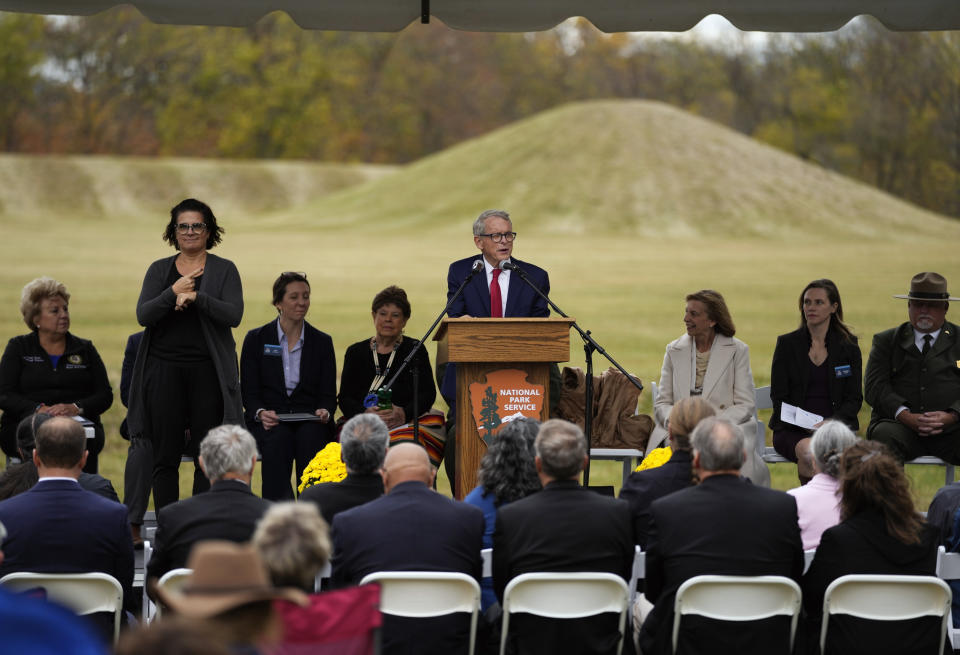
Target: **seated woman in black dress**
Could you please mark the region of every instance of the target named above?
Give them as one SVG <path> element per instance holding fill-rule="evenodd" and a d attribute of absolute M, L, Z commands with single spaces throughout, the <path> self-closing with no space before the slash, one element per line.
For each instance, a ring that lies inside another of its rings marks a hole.
<path fill-rule="evenodd" d="M 419 342 L 403 335 L 403 330 L 411 314 L 411 307 L 404 290 L 396 286 L 389 286 L 373 298 L 372 313 L 375 335 L 350 346 L 345 353 L 338 401 L 345 420 L 363 412 L 377 413 L 391 431 L 391 439 L 395 440 L 409 431 L 408 426 L 416 415 L 422 415 L 430 409 L 436 397 L 436 390 L 427 350 L 422 348 L 393 385 L 389 401 L 381 402 L 377 393 L 395 374 L 401 364 Z M 439 461 L 431 443 L 424 443 L 435 464 Z M 415 371 L 418 379 L 417 401 L 415 406 L 413 378 Z"/>
<path fill-rule="evenodd" d="M 842 452 L 839 473 L 841 488 L 841 523 L 824 531 L 811 566 L 802 579 L 803 604 L 810 621 L 810 640 L 819 639 L 819 626 L 826 588 L 837 578 L 850 574 L 935 575 L 939 530 L 925 523 L 914 507 L 909 482 L 902 467 L 882 444 L 872 441 L 859 441 Z M 864 627 L 862 619 L 843 615 L 832 619 L 828 632 L 828 653 L 937 652 L 940 618 L 931 616 L 907 621 L 869 621 Z"/>
<path fill-rule="evenodd" d="M 304 321 L 310 307 L 310 286 L 304 273 L 286 272 L 280 275 L 273 285 L 273 303 L 279 316 L 262 327 L 249 331 L 244 341 L 241 357 L 241 389 L 247 426 L 256 439 L 262 457 L 263 497 L 268 500 L 292 499 L 294 495 L 290 483 L 291 467 L 295 461 L 297 481 L 315 454 L 334 438 L 331 419 L 336 403 L 336 370 L 335 353 L 331 337 Z M 292 420 L 291 414 L 309 414 L 317 419 Z"/>
<path fill-rule="evenodd" d="M 112 405 L 113 395 L 102 359 L 91 342 L 74 336 L 70 331 L 69 293 L 63 284 L 49 277 L 41 277 L 30 282 L 23 288 L 20 307 L 24 322 L 32 331 L 28 334 L 11 338 L 0 361 L 0 409 L 3 413 L 0 423 L 0 447 L 9 457 L 18 457 L 16 438 L 17 425 L 24 418 L 36 412 L 42 412 L 53 416 L 84 417 L 93 423 L 94 437 L 87 440 L 89 454 L 84 469 L 87 473 L 97 473 L 98 455 L 105 443 L 104 429 L 99 417 Z"/>
<path fill-rule="evenodd" d="M 813 477 L 812 459 L 809 454 L 809 440 L 813 431 L 784 421 L 781 417 L 782 404 L 786 402 L 813 414 L 842 421 L 855 432 L 859 429 L 858 416 L 863 398 L 861 388 L 862 358 L 856 337 L 844 323 L 841 299 L 836 285 L 830 279 L 819 279 L 809 283 L 800 295 L 799 303 L 801 326 L 795 331 L 778 337 L 773 357 L 771 375 L 771 398 L 774 410 L 769 424 L 773 432 L 773 445 L 777 452 L 788 460 L 798 463 L 798 475 L 803 485 Z"/>

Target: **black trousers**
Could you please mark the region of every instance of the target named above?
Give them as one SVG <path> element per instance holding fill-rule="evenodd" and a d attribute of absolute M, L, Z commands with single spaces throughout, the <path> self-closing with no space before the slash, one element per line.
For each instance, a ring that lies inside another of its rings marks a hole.
<path fill-rule="evenodd" d="M 152 486 L 153 462 L 153 447 L 149 439 L 141 437 L 131 437 L 124 473 L 124 503 L 128 510 L 129 522 L 134 525 L 142 525 L 149 501 Z"/>
<path fill-rule="evenodd" d="M 296 423 L 280 423 L 271 429 L 266 431 L 259 422 L 253 426 L 253 431 L 262 459 L 261 465 L 262 481 L 262 497 L 267 500 L 291 500 L 296 497 L 290 483 L 291 467 L 295 461 L 297 486 L 306 467 L 316 454 L 334 438 L 329 425 L 316 422 L 298 422 Z"/>
<path fill-rule="evenodd" d="M 213 362 L 181 363 L 149 358 L 145 368 L 146 425 L 153 452 L 153 491 L 156 510 L 179 500 L 179 466 L 181 458 L 185 453 L 193 456 L 195 464 L 193 487 L 194 495 L 208 489 L 209 483 L 200 469 L 196 459 L 200 442 L 210 429 L 220 425 L 223 417 L 223 404 L 218 377 Z M 187 444 L 186 429 L 192 436 Z"/>

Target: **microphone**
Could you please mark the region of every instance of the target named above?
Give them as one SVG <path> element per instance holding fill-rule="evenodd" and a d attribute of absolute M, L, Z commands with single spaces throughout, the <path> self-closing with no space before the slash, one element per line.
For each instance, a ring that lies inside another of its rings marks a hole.
<path fill-rule="evenodd" d="M 517 265 L 511 261 L 504 260 L 500 264 L 500 268 L 503 270 L 523 272 L 521 268 Z"/>

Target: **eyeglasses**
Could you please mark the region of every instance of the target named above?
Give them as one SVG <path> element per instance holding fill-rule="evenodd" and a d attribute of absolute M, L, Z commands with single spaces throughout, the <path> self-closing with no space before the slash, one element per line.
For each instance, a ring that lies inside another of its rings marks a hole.
<path fill-rule="evenodd" d="M 482 234 L 476 235 L 482 237 L 487 237 L 496 243 L 499 243 L 505 240 L 507 242 L 513 242 L 517 236 L 517 232 L 506 232 L 504 233 L 494 233 Z"/>
<path fill-rule="evenodd" d="M 186 223 L 178 223 L 176 226 L 177 232 L 181 234 L 186 234 L 191 230 L 194 232 L 199 233 L 205 231 L 207 227 L 205 223 L 194 223 L 190 224 Z"/>

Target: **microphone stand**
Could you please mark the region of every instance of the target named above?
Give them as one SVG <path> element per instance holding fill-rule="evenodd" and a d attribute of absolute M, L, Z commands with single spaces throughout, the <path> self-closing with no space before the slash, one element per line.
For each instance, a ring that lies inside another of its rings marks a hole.
<path fill-rule="evenodd" d="M 583 475 L 583 487 L 589 487 L 590 461 L 589 454 L 591 445 L 593 386 L 593 352 L 599 352 L 624 375 L 635 386 L 642 392 L 643 386 L 641 382 L 631 375 L 600 346 L 592 336 L 590 330 L 584 331 L 574 320 L 572 326 L 580 335 L 584 342 L 584 348 L 586 360 L 584 431 L 588 456 L 587 462 Z M 511 262 L 503 267 L 517 273 L 519 277 L 539 295 L 543 298 L 556 313 L 565 318 L 569 318 L 537 285 L 530 281 L 525 272 L 518 266 Z"/>
<path fill-rule="evenodd" d="M 475 261 L 481 265 L 473 268 L 463 281 L 424 335 L 403 361 L 392 377 L 381 389 L 392 390 L 393 385 L 399 377 L 403 370 L 408 366 L 439 323 L 446 314 L 453 303 L 461 294 L 467 283 L 480 271 L 484 268 L 480 259 Z M 418 397 L 419 372 L 417 367 L 413 367 L 411 371 L 413 382 L 413 401 L 414 407 L 413 430 L 414 440 L 419 441 L 419 420 Z"/>

